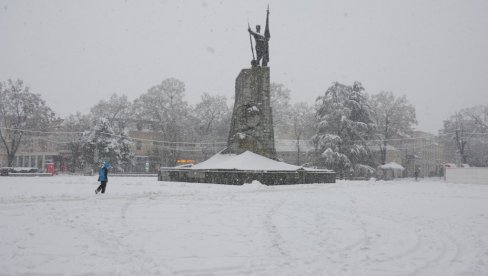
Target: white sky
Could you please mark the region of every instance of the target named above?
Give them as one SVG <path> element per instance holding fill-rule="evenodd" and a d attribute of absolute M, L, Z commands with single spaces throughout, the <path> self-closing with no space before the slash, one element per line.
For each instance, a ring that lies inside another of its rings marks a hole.
<path fill-rule="evenodd" d="M 266 5 L 270 3 L 270 64 L 272 81 L 282 83 L 292 91 L 292 100 L 312 102 L 326 90 L 334 80 L 350 85 L 355 80 L 361 81 L 369 94 L 373 94 L 383 90 L 393 91 L 398 96 L 405 94 L 416 107 L 419 130 L 435 132 L 442 127 L 442 120 L 461 108 L 488 103 L 485 83 L 488 78 L 488 0 L 459 0 L 351 1 L 261 1 L 255 0 L 239 1 L 9 1 L 0 0 L 0 81 L 20 78 L 36 93 L 41 94 L 49 106 L 62 116 L 79 111 L 85 113 L 100 100 L 108 98 L 112 93 L 126 94 L 131 101 L 168 77 L 178 78 L 186 84 L 186 99 L 191 103 L 198 102 L 203 92 L 233 97 L 235 79 L 240 70 L 249 66 L 251 57 L 247 23 L 264 25 Z"/>

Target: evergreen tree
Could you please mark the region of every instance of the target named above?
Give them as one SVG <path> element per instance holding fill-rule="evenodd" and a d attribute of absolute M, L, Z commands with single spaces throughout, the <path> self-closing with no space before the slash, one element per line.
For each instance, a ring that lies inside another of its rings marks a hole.
<path fill-rule="evenodd" d="M 90 130 L 91 121 L 88 115 L 82 115 L 81 113 L 77 113 L 74 115 L 70 115 L 64 119 L 60 129 L 64 132 L 61 136 L 66 140 L 69 141 L 66 145 L 71 154 L 70 159 L 70 168 L 71 172 L 75 172 L 78 169 L 83 169 L 83 154 L 84 144 L 83 139 L 79 139 L 83 136 L 79 134 Z"/>
<path fill-rule="evenodd" d="M 371 118 L 371 108 L 361 83 L 356 82 L 351 86 L 349 86 L 336 82 L 328 88 L 324 95 L 319 97 L 316 102 L 316 116 L 317 120 L 316 133 L 312 138 L 314 145 L 317 165 L 333 169 L 342 176 L 347 173 L 360 170 L 362 168 L 370 168 L 366 165 L 369 152 L 367 149 L 366 142 L 375 126 Z"/>
<path fill-rule="evenodd" d="M 99 161 L 109 162 L 116 170 L 123 171 L 125 166 L 130 164 L 132 158 L 130 150 L 130 147 L 132 143 L 126 129 L 120 133 L 115 133 L 109 122 L 106 118 L 98 118 L 95 125 L 90 131 L 86 131 L 81 138 L 83 142 L 83 159 L 85 164 L 94 166 Z"/>

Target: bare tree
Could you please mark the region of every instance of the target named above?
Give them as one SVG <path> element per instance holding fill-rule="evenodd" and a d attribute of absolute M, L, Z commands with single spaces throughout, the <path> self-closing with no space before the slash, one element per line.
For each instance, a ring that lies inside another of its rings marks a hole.
<path fill-rule="evenodd" d="M 277 83 L 271 83 L 270 92 L 270 102 L 272 109 L 273 120 L 273 124 L 275 131 L 275 136 L 284 136 L 289 131 L 288 129 L 290 125 L 289 122 L 289 111 L 291 107 L 290 104 L 290 90 L 286 88 L 283 84 Z"/>
<path fill-rule="evenodd" d="M 304 160 L 300 160 L 301 150 L 300 142 L 304 139 L 308 138 L 313 135 L 314 117 L 314 111 L 313 107 L 308 104 L 304 102 L 300 102 L 293 105 L 290 111 L 291 124 L 292 126 L 294 140 L 296 141 L 297 153 L 296 164 L 299 165 Z"/>
<path fill-rule="evenodd" d="M 486 144 L 488 144 L 486 137 L 486 133 L 488 130 L 488 106 L 475 106 L 460 110 L 453 115 L 447 120 L 444 121 L 444 128 L 440 131 L 444 138 L 444 141 L 448 147 L 453 144 L 457 155 L 459 156 L 459 162 L 465 164 L 469 163 L 470 164 L 480 166 L 484 166 L 488 165 L 488 160 L 486 157 Z"/>
<path fill-rule="evenodd" d="M 8 166 L 11 166 L 17 151 L 27 130 L 36 130 L 41 131 L 45 130 L 55 122 L 59 122 L 56 117 L 54 112 L 46 105 L 44 100 L 38 94 L 34 94 L 29 91 L 29 87 L 25 87 L 22 80 L 13 81 L 9 80 L 0 84 L 0 139 L 6 151 Z"/>
<path fill-rule="evenodd" d="M 94 118 L 98 119 L 103 118 L 107 119 L 112 128 L 120 131 L 127 127 L 128 122 L 131 117 L 131 103 L 127 100 L 127 96 L 123 95 L 119 96 L 115 93 L 107 100 L 102 100 L 97 104 L 91 108 L 91 114 Z"/>
<path fill-rule="evenodd" d="M 441 133 L 453 141 L 456 149 L 456 151 L 459 155 L 461 164 L 467 163 L 469 158 L 468 149 L 468 142 L 471 138 L 474 126 L 474 124 L 472 120 L 466 116 L 465 112 L 457 112 L 448 119 L 449 120 L 444 121 L 444 128 Z"/>
<path fill-rule="evenodd" d="M 386 153 L 388 141 L 394 137 L 399 138 L 408 136 L 411 133 L 413 125 L 417 125 L 415 109 L 412 105 L 408 103 L 406 96 L 397 97 L 391 92 L 386 92 L 384 91 L 372 96 L 371 103 L 373 110 L 372 116 L 376 125 L 377 135 L 380 141 L 381 161 L 384 165 L 386 161 Z"/>
<path fill-rule="evenodd" d="M 222 96 L 212 96 L 207 93 L 204 93 L 201 98 L 201 102 L 197 103 L 194 109 L 194 115 L 198 121 L 198 132 L 202 135 L 206 137 L 213 133 L 217 135 L 212 135 L 216 138 L 218 138 L 214 136 L 221 136 L 221 133 L 214 133 L 217 131 L 217 127 L 228 117 L 230 111 L 226 101 L 226 97 Z M 224 139 L 227 137 L 219 137 Z"/>
<path fill-rule="evenodd" d="M 477 127 L 475 128 L 479 131 L 488 131 L 488 105 L 483 106 L 479 105 L 480 106 L 476 106 L 464 109 L 462 111 L 466 116 L 472 119 Z"/>
<path fill-rule="evenodd" d="M 187 134 L 189 130 L 189 108 L 187 103 L 184 99 L 185 89 L 185 83 L 174 78 L 164 79 L 162 83 L 151 88 L 134 101 L 133 111 L 136 119 L 149 122 L 153 122 L 153 130 L 162 132 L 162 136 L 166 141 L 175 142 L 179 142 L 187 140 Z M 162 150 L 163 164 L 170 166 L 175 165 L 178 152 L 171 146 L 166 145 Z"/>

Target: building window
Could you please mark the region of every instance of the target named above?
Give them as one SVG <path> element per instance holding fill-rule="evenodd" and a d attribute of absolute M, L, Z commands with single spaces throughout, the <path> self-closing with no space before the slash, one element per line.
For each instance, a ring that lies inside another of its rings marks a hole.
<path fill-rule="evenodd" d="M 137 141 L 136 144 L 136 150 L 141 150 L 142 148 L 142 142 L 141 141 Z"/>

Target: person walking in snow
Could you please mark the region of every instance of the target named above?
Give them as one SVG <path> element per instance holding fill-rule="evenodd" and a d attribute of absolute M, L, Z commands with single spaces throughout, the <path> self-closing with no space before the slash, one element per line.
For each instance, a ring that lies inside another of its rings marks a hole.
<path fill-rule="evenodd" d="M 414 175 L 415 177 L 415 181 L 418 181 L 418 179 L 420 172 L 420 168 L 417 167 L 415 170 Z"/>
<path fill-rule="evenodd" d="M 95 191 L 95 194 L 97 194 L 101 191 L 102 194 L 105 193 L 106 185 L 108 181 L 108 169 L 110 168 L 110 164 L 107 162 L 100 162 L 99 175 L 98 180 L 101 184 L 99 186 Z"/>

